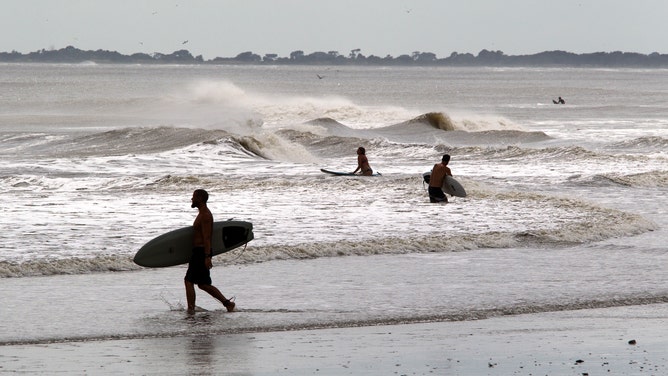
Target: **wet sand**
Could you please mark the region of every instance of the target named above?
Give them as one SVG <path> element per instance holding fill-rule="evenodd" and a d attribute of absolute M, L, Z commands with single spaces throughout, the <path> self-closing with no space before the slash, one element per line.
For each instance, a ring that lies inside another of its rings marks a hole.
<path fill-rule="evenodd" d="M 668 375 L 668 304 L 650 305 L 509 316 L 475 321 L 447 322 L 276 332 L 269 332 L 160 338 L 119 339 L 22 345 L 8 345 L 0 347 L 0 373 L 54 374 L 201 375 L 507 375 Z"/>

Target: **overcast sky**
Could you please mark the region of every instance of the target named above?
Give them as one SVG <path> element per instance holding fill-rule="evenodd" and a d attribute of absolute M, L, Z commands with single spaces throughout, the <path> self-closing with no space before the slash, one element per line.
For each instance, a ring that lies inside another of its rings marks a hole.
<path fill-rule="evenodd" d="M 306 53 L 336 51 L 347 56 L 352 49 L 360 49 L 362 54 L 380 56 L 432 52 L 442 59 L 453 52 L 477 54 L 481 49 L 500 50 L 509 55 L 529 54 L 552 50 L 563 50 L 578 53 L 611 51 L 668 53 L 668 0 L 344 0 L 87 0 L 0 0 L 0 51 L 25 53 L 45 49 L 59 49 L 70 45 L 85 50 L 114 50 L 126 54 L 145 52 L 169 53 L 183 48 L 208 60 L 217 57 L 232 57 L 247 50 L 262 55 L 270 53 L 288 57 L 291 51 L 301 50 Z"/>

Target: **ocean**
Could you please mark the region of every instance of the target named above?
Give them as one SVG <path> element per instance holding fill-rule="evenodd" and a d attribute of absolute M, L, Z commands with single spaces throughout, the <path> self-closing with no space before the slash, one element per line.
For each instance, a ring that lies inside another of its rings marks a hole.
<path fill-rule="evenodd" d="M 0 348 L 13 345 L 258 332 L 471 320 L 536 312 L 552 312 L 668 302 L 668 71 L 659 69 L 398 67 L 101 65 L 0 64 L 0 300 Z M 214 258 L 213 283 L 227 296 L 235 296 L 238 312 L 233 314 L 199 290 L 197 304 L 208 311 L 189 316 L 185 313 L 184 266 L 147 270 L 132 263 L 133 253 L 156 235 L 191 224 L 197 213 L 189 206 L 193 189 L 207 189 L 215 220 L 235 219 L 253 222 L 255 238 L 247 247 Z M 449 204 L 430 204 L 421 176 L 447 152 L 454 177 L 468 190 L 467 198 L 451 197 Z M 322 174 L 319 169 L 354 171 L 358 146 L 365 146 L 371 166 L 381 177 L 339 177 Z M 560 95 L 566 100 L 565 106 L 551 103 Z"/>

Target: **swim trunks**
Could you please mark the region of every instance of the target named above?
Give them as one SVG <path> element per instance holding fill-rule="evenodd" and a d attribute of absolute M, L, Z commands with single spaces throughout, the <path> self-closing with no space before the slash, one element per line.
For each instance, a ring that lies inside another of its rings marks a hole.
<path fill-rule="evenodd" d="M 185 277 L 185 280 L 194 284 L 198 284 L 211 285 L 212 281 L 210 275 L 210 270 L 206 266 L 205 260 L 204 247 L 193 247 L 192 254 Z"/>
<path fill-rule="evenodd" d="M 430 200 L 430 202 L 434 203 L 443 202 L 448 202 L 448 200 L 444 193 L 440 187 L 431 187 L 431 185 L 428 189 Z"/>

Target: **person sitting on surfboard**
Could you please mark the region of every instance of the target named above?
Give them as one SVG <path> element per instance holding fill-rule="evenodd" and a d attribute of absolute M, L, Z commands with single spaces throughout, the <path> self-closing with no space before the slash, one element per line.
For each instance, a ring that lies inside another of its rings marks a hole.
<path fill-rule="evenodd" d="M 443 184 L 445 180 L 446 176 L 452 176 L 451 170 L 447 165 L 450 159 L 450 155 L 447 154 L 443 155 L 441 163 L 435 164 L 432 170 L 429 182 L 428 192 L 430 198 L 430 202 L 434 203 L 443 202 L 449 202 L 445 194 L 442 189 Z"/>
<path fill-rule="evenodd" d="M 360 171 L 361 175 L 367 176 L 371 176 L 373 173 L 373 171 L 370 166 L 367 158 L 365 154 L 365 148 L 360 146 L 357 150 L 358 158 L 358 164 L 357 168 L 353 171 L 353 174 L 357 173 L 357 171 Z"/>
<path fill-rule="evenodd" d="M 559 95 L 558 100 L 553 100 L 553 103 L 556 104 L 565 104 L 565 100 L 560 96 Z"/>
<path fill-rule="evenodd" d="M 235 303 L 225 297 L 212 283 L 210 275 L 210 270 L 212 267 L 212 250 L 213 216 L 207 205 L 209 195 L 204 189 L 198 189 L 193 192 L 191 208 L 197 208 L 199 212 L 193 224 L 193 249 L 191 259 L 184 279 L 185 283 L 187 303 L 187 311 L 191 314 L 195 312 L 196 307 L 195 303 L 196 297 L 196 293 L 194 287 L 195 283 L 201 289 L 205 291 L 218 300 L 225 306 L 228 312 L 234 311 Z"/>

